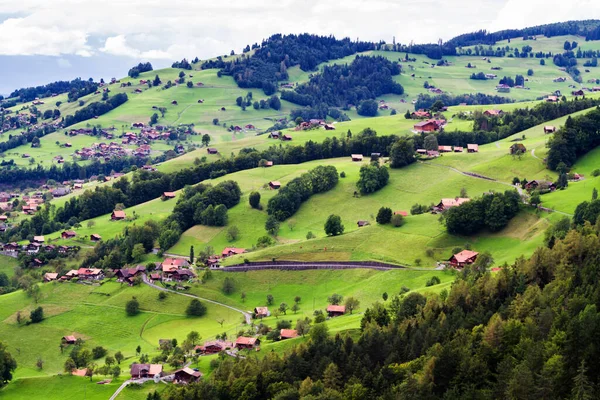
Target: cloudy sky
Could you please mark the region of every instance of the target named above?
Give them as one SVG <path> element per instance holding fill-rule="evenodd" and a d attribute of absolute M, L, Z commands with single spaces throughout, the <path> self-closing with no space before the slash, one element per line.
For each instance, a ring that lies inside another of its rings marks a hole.
<path fill-rule="evenodd" d="M 399 43 L 435 42 L 440 38 L 447 40 L 455 35 L 480 29 L 496 30 L 521 27 L 572 19 L 600 18 L 600 11 L 593 0 L 343 0 L 223 0 L 0 0 L 0 93 L 5 93 L 17 87 L 45 83 L 57 79 L 122 77 L 132 65 L 140 61 L 151 61 L 155 67 L 168 65 L 175 59 L 198 57 L 202 59 L 228 53 L 233 49 L 238 53 L 246 44 L 258 42 L 274 33 L 297 33 L 308 32 L 377 41 L 381 39 L 391 42 L 393 35 Z"/>

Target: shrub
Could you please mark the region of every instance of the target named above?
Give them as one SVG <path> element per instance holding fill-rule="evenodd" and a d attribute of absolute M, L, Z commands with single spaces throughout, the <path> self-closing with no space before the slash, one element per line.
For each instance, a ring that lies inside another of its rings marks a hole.
<path fill-rule="evenodd" d="M 31 310 L 30 317 L 31 323 L 37 323 L 41 322 L 44 318 L 43 308 L 41 307 L 37 307 L 37 308 L 32 311 Z"/>
<path fill-rule="evenodd" d="M 399 227 L 403 225 L 404 223 L 404 218 L 403 216 L 399 214 L 396 214 L 391 217 L 391 224 L 395 227 Z"/>
<path fill-rule="evenodd" d="M 600 176 L 600 169 L 596 169 L 592 172 L 592 176 L 596 177 L 599 176 Z"/>
<path fill-rule="evenodd" d="M 390 222 L 392 218 L 392 214 L 393 214 L 391 209 L 387 207 L 381 207 L 378 212 L 376 219 L 376 220 L 378 224 L 386 224 Z"/>
<path fill-rule="evenodd" d="M 107 354 L 107 350 L 101 346 L 97 346 L 92 349 L 92 355 L 94 359 L 98 359 L 103 357 Z"/>
<path fill-rule="evenodd" d="M 223 282 L 222 291 L 226 294 L 228 295 L 232 293 L 235 289 L 235 283 L 231 277 L 226 277 Z"/>
<path fill-rule="evenodd" d="M 132 298 L 131 300 L 126 303 L 126 312 L 128 316 L 134 316 L 138 314 L 139 312 L 139 303 L 136 298 Z"/>
<path fill-rule="evenodd" d="M 433 286 L 441 283 L 440 279 L 436 276 L 434 276 L 427 280 L 426 285 L 428 287 Z"/>
<path fill-rule="evenodd" d="M 343 170 L 340 174 L 341 179 L 342 178 L 345 178 L 346 176 L 345 172 Z"/>
<path fill-rule="evenodd" d="M 186 310 L 186 315 L 191 316 L 198 317 L 202 316 L 206 313 L 207 309 L 198 299 L 192 299 Z"/>

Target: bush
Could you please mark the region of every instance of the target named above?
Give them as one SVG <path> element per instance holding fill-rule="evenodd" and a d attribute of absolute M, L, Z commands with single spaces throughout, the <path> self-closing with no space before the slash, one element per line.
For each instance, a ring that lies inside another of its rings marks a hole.
<path fill-rule="evenodd" d="M 343 170 L 340 174 L 341 179 L 342 178 L 345 178 L 346 176 L 345 172 Z"/>
<path fill-rule="evenodd" d="M 31 323 L 37 323 L 41 322 L 44 318 L 44 314 L 42 306 L 38 307 L 32 311 L 31 310 L 30 317 Z"/>
<path fill-rule="evenodd" d="M 252 208 L 256 209 L 260 209 L 260 202 L 261 196 L 259 192 L 254 191 L 250 194 L 249 199 L 249 203 Z"/>
<path fill-rule="evenodd" d="M 596 177 L 599 176 L 600 176 L 600 169 L 596 169 L 592 172 L 592 176 Z"/>
<path fill-rule="evenodd" d="M 389 172 L 387 167 L 375 165 L 363 165 L 360 169 L 360 176 L 356 186 L 362 194 L 367 194 L 372 193 L 386 186 L 389 180 Z"/>
<path fill-rule="evenodd" d="M 441 283 L 440 279 L 436 276 L 434 276 L 427 280 L 426 285 L 428 287 L 433 286 Z"/>
<path fill-rule="evenodd" d="M 386 224 L 390 222 L 392 218 L 392 214 L 393 214 L 391 209 L 387 207 L 381 207 L 378 212 L 377 214 L 376 221 L 378 224 Z"/>
<path fill-rule="evenodd" d="M 192 299 L 186 310 L 186 315 L 195 317 L 199 317 L 204 315 L 206 313 L 207 309 L 198 299 Z"/>
<path fill-rule="evenodd" d="M 232 293 L 235 289 L 235 283 L 231 277 L 226 277 L 223 282 L 222 289 L 223 292 L 228 295 Z"/>
<path fill-rule="evenodd" d="M 342 224 L 341 217 L 333 214 L 328 217 L 324 227 L 326 235 L 330 235 L 334 236 L 342 234 L 344 231 L 344 227 Z"/>
<path fill-rule="evenodd" d="M 392 226 L 397 227 L 399 227 L 403 225 L 404 223 L 404 218 L 403 216 L 399 214 L 396 214 L 391 217 L 391 222 Z"/>
<path fill-rule="evenodd" d="M 257 240 L 256 248 L 265 248 L 270 246 L 274 244 L 274 240 L 269 236 L 265 235 L 266 236 L 259 237 Z"/>
<path fill-rule="evenodd" d="M 138 314 L 139 312 L 139 302 L 134 297 L 133 299 L 127 302 L 126 305 L 126 312 L 128 316 L 134 316 Z"/>
<path fill-rule="evenodd" d="M 103 357 L 107 354 L 107 350 L 101 346 L 97 346 L 92 349 L 92 355 L 94 359 L 98 359 Z"/>

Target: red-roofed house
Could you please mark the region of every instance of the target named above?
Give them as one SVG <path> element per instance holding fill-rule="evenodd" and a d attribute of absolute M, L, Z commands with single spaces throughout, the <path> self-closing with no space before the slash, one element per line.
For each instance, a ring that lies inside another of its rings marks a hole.
<path fill-rule="evenodd" d="M 122 220 L 126 218 L 126 213 L 123 211 L 119 210 L 115 210 L 111 215 L 111 219 L 114 220 Z"/>
<path fill-rule="evenodd" d="M 254 308 L 254 314 L 256 318 L 261 318 L 268 317 L 270 314 L 268 307 L 258 307 Z"/>
<path fill-rule="evenodd" d="M 199 371 L 197 371 L 188 367 L 185 367 L 181 369 L 174 372 L 174 377 L 173 382 L 177 384 L 186 384 L 197 381 L 201 378 L 203 374 Z"/>
<path fill-rule="evenodd" d="M 164 192 L 163 195 L 163 197 L 167 199 L 171 199 L 176 197 L 176 193 L 174 192 Z"/>
<path fill-rule="evenodd" d="M 75 336 L 71 335 L 67 335 L 69 336 L 64 336 L 62 339 L 63 342 L 67 344 L 75 344 L 77 340 Z"/>
<path fill-rule="evenodd" d="M 229 256 L 246 253 L 246 249 L 240 248 L 225 248 L 222 252 L 221 256 L 224 258 Z"/>
<path fill-rule="evenodd" d="M 331 317 L 335 317 L 340 316 L 345 314 L 346 310 L 345 306 L 341 305 L 329 305 L 326 310 L 329 316 Z"/>
<path fill-rule="evenodd" d="M 255 346 L 260 344 L 260 340 L 258 338 L 252 337 L 247 337 L 241 336 L 237 338 L 235 343 L 235 347 L 239 349 L 253 349 Z"/>
<path fill-rule="evenodd" d="M 77 235 L 75 231 L 63 231 L 61 234 L 61 238 L 64 239 L 68 239 L 76 237 L 76 235 Z"/>
<path fill-rule="evenodd" d="M 487 116 L 502 116 L 504 113 L 504 111 L 500 110 L 486 110 L 483 114 Z"/>
<path fill-rule="evenodd" d="M 404 217 L 407 217 L 408 216 L 408 212 L 406 211 L 394 211 L 394 215 L 400 215 Z"/>
<path fill-rule="evenodd" d="M 440 203 L 438 203 L 438 205 L 434 207 L 434 211 L 436 211 L 440 212 L 448 209 L 454 207 L 458 206 L 466 202 L 470 201 L 470 199 L 468 198 L 443 198 L 445 199 L 441 199 Z"/>
<path fill-rule="evenodd" d="M 269 183 L 269 187 L 272 189 L 279 189 L 281 187 L 281 183 L 278 181 L 270 181 Z"/>
<path fill-rule="evenodd" d="M 215 354 L 225 350 L 233 348 L 234 346 L 232 342 L 230 342 L 219 340 L 214 341 L 208 341 L 203 344 L 205 345 L 197 346 L 195 348 L 195 352 L 203 354 Z"/>
<path fill-rule="evenodd" d="M 298 333 L 297 330 L 291 329 L 281 329 L 280 334 L 281 339 L 289 339 L 298 337 Z"/>
<path fill-rule="evenodd" d="M 478 152 L 478 145 L 476 144 L 467 144 L 467 152 L 470 153 Z"/>
<path fill-rule="evenodd" d="M 468 250 L 464 250 L 452 256 L 449 260 L 450 265 L 456 268 L 461 268 L 467 265 L 474 263 L 479 253 L 472 251 Z"/>

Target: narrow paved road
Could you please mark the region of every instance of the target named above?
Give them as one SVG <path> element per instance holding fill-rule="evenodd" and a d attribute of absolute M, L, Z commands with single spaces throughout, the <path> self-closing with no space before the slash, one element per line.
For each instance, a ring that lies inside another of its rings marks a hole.
<path fill-rule="evenodd" d="M 123 382 L 120 386 L 110 398 L 109 400 L 115 400 L 120 393 L 125 387 L 131 383 L 135 382 L 136 383 L 144 383 L 150 380 L 154 380 L 151 378 L 141 378 L 143 379 L 131 380 L 127 380 Z"/>
<path fill-rule="evenodd" d="M 192 298 L 194 298 L 217 305 L 228 308 L 234 311 L 241 313 L 244 317 L 247 324 L 250 325 L 251 323 L 251 315 L 243 310 L 230 306 L 216 301 L 204 298 L 194 295 L 186 293 L 182 293 L 177 291 L 165 288 L 157 285 L 149 281 L 146 275 L 144 273 L 143 278 L 143 282 L 147 285 L 161 291 L 174 293 L 182 296 L 186 296 Z"/>
<path fill-rule="evenodd" d="M 537 158 L 535 159 L 541 160 L 540 158 L 535 155 L 535 148 L 531 150 L 531 153 L 532 157 Z"/>

